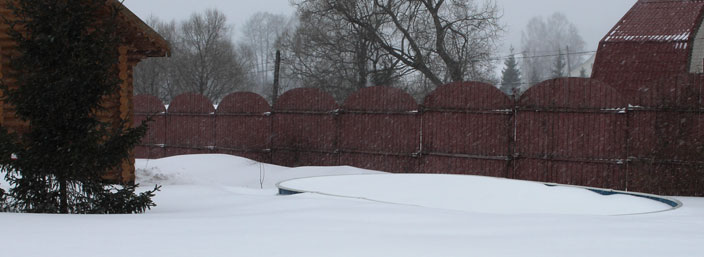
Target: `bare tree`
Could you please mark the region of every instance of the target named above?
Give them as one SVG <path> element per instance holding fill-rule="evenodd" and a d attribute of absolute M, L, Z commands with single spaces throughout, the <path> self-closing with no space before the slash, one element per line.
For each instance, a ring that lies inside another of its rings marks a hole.
<path fill-rule="evenodd" d="M 436 86 L 452 81 L 475 80 L 486 80 L 486 77 L 493 73 L 494 66 L 491 56 L 496 47 L 495 42 L 502 28 L 498 23 L 498 9 L 494 1 L 486 1 L 482 5 L 470 0 L 416 0 L 412 1 L 402 0 L 360 0 L 348 1 L 326 0 L 303 0 L 296 2 L 299 10 L 312 15 L 333 16 L 361 30 L 367 38 L 386 53 L 404 65 L 422 74 Z"/>
<path fill-rule="evenodd" d="M 522 50 L 524 57 L 521 63 L 521 68 L 524 73 L 530 75 L 526 77 L 527 84 L 531 85 L 553 77 L 556 58 L 564 58 L 565 67 L 577 67 L 583 60 L 583 55 L 575 53 L 580 53 L 584 52 L 585 44 L 576 27 L 562 13 L 555 13 L 546 20 L 541 17 L 535 17 L 530 20 L 522 34 Z M 562 71 L 561 74 L 569 74 L 570 71 Z M 571 53 L 566 53 L 567 47 Z"/>
<path fill-rule="evenodd" d="M 175 61 L 171 58 L 163 57 L 161 58 L 149 58 L 141 62 L 135 67 L 134 74 L 134 88 L 135 94 L 149 94 L 158 97 L 164 101 L 167 101 L 173 97 L 171 92 L 175 82 L 174 76 Z M 162 36 L 168 42 L 170 42 L 172 52 L 178 52 L 178 45 L 174 44 L 178 36 L 176 21 L 164 22 L 153 16 L 146 20 L 146 23 Z"/>
<path fill-rule="evenodd" d="M 177 95 L 188 92 L 200 93 L 217 103 L 228 93 L 247 89 L 247 72 L 244 68 L 247 58 L 241 58 L 232 41 L 232 27 L 228 25 L 225 15 L 216 10 L 208 10 L 203 13 L 195 13 L 190 18 L 179 25 L 174 21 L 167 23 L 153 17 L 146 22 L 163 36 L 170 44 L 172 54 L 171 58 L 153 58 L 140 63 L 135 70 L 134 81 L 136 94 L 149 94 L 157 96 L 167 103 Z M 246 52 L 241 56 L 246 56 Z"/>
<path fill-rule="evenodd" d="M 201 14 L 194 14 L 186 21 L 181 24 L 181 33 L 178 43 L 178 53 L 173 55 L 177 64 L 176 68 L 178 81 L 176 87 L 180 93 L 185 92 L 193 92 L 201 94 L 218 103 L 223 97 L 229 93 L 243 89 L 243 83 L 245 75 L 244 69 L 238 61 L 238 57 L 232 39 L 232 27 L 227 24 L 227 20 L 224 14 L 216 10 L 210 9 Z"/>
<path fill-rule="evenodd" d="M 240 51 L 246 54 L 250 74 L 254 81 L 253 89 L 264 95 L 271 94 L 270 90 L 273 80 L 275 56 L 276 51 L 279 47 L 278 43 L 280 38 L 286 33 L 294 28 L 294 20 L 284 15 L 279 15 L 263 12 L 259 12 L 250 17 L 244 25 L 242 31 L 243 37 L 240 46 Z"/>
<path fill-rule="evenodd" d="M 364 29 L 355 24 L 351 24 L 338 15 L 319 15 L 305 9 L 300 9 L 298 28 L 292 33 L 286 34 L 281 38 L 280 42 L 285 54 L 284 61 L 289 77 L 295 77 L 302 84 L 309 87 L 319 87 L 331 93 L 336 99 L 341 100 L 354 91 L 372 85 L 394 85 L 408 69 L 403 70 L 400 62 L 381 49 L 368 35 Z M 381 26 L 380 22 L 374 26 Z"/>

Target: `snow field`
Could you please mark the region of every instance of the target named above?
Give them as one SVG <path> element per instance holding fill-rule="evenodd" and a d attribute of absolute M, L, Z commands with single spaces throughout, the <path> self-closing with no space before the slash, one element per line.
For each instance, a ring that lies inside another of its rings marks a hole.
<path fill-rule="evenodd" d="M 291 168 L 265 165 L 264 189 L 260 188 L 258 163 L 241 158 L 222 155 L 196 155 L 137 162 L 139 182 L 147 189 L 157 183 L 164 186 L 155 199 L 158 206 L 145 215 L 37 215 L 0 213 L 0 256 L 185 256 L 295 256 L 316 257 L 401 256 L 405 257 L 500 256 L 542 257 L 547 256 L 639 256 L 643 257 L 668 256 L 701 256 L 704 243 L 704 198 L 679 198 L 685 206 L 674 211 L 651 214 L 622 216 L 545 214 L 486 213 L 421 206 L 391 204 L 348 198 L 341 198 L 309 193 L 292 196 L 277 196 L 274 184 L 285 180 L 322 175 L 384 174 L 349 167 Z"/>
<path fill-rule="evenodd" d="M 384 175 L 356 175 L 319 177 L 286 181 L 280 184 L 283 187 L 305 192 L 320 192 L 325 194 L 374 200 L 378 201 L 477 213 L 512 214 L 562 214 L 585 215 L 619 215 L 647 213 L 669 210 L 670 206 L 653 200 L 626 195 L 603 195 L 581 188 L 561 186 L 550 187 L 540 183 L 488 177 L 427 174 L 388 174 Z"/>

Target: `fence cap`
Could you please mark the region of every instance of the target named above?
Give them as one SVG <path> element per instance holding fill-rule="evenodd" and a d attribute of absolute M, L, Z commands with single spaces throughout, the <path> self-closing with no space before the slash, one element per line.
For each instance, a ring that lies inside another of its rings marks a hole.
<path fill-rule="evenodd" d="M 168 113 L 176 113 L 199 114 L 207 114 L 214 113 L 215 109 L 211 101 L 204 96 L 199 94 L 193 93 L 186 93 L 175 97 L 171 102 L 168 109 Z"/>
<path fill-rule="evenodd" d="M 157 97 L 152 95 L 140 94 L 133 97 L 134 111 L 135 113 L 146 114 L 155 114 L 167 112 L 165 106 L 161 100 Z"/>
<path fill-rule="evenodd" d="M 400 89 L 382 86 L 363 88 L 347 98 L 343 106 L 344 110 L 356 111 L 407 112 L 418 110 L 418 105 L 411 95 Z"/>
<path fill-rule="evenodd" d="M 271 109 L 267 101 L 261 96 L 255 93 L 249 92 L 237 92 L 228 95 L 222 100 L 218 106 L 216 113 L 219 114 L 227 114 L 250 113 L 268 113 Z"/>
<path fill-rule="evenodd" d="M 562 108 L 587 109 L 626 108 L 629 102 L 616 90 L 602 81 L 589 78 L 559 78 L 542 82 L 528 89 L 521 97 L 519 101 L 519 105 L 524 107 L 545 108 Z"/>
<path fill-rule="evenodd" d="M 438 87 L 425 98 L 424 106 L 428 108 L 447 109 L 495 110 L 498 109 L 508 109 L 512 108 L 512 102 L 509 97 L 493 85 L 479 82 L 458 82 Z"/>
<path fill-rule="evenodd" d="M 317 88 L 299 88 L 288 91 L 278 98 L 274 106 L 274 110 L 293 111 L 330 111 L 339 109 L 339 106 L 331 95 Z"/>

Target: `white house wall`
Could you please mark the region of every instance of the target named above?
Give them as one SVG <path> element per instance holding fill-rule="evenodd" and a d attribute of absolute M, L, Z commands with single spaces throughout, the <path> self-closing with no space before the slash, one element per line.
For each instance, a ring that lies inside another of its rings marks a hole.
<path fill-rule="evenodd" d="M 692 50 L 690 62 L 689 73 L 704 73 L 704 23 L 701 23 L 694 40 Z"/>

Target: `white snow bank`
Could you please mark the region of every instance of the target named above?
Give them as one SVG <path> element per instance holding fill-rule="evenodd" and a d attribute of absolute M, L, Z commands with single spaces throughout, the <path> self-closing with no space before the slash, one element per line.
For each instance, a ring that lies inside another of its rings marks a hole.
<path fill-rule="evenodd" d="M 595 256 L 682 257 L 701 256 L 704 239 L 704 198 L 678 198 L 684 202 L 683 207 L 674 211 L 645 215 L 623 216 L 596 216 L 540 214 L 514 214 L 498 215 L 390 204 L 313 194 L 290 196 L 276 196 L 273 184 L 278 179 L 336 174 L 341 172 L 360 173 L 371 172 L 347 167 L 311 168 L 306 167 L 291 169 L 266 165 L 266 190 L 259 190 L 258 164 L 245 159 L 228 156 L 197 155 L 138 162 L 138 181 L 148 190 L 156 181 L 164 186 L 154 199 L 158 206 L 142 215 L 45 215 L 0 213 L 0 256 L 145 257 L 163 256 L 176 257 L 206 256 L 211 257 L 253 256 L 262 257 L 288 256 L 325 257 L 372 256 L 397 257 L 426 257 L 431 256 L 454 257 L 478 256 L 485 257 L 542 257 L 549 256 L 572 257 Z"/>
<path fill-rule="evenodd" d="M 382 174 L 382 172 L 367 170 L 345 166 L 339 167 L 311 167 L 291 168 L 261 163 L 237 156 L 214 154 L 204 154 L 200 155 L 186 155 L 153 160 L 137 159 L 135 165 L 138 181 L 142 185 L 154 184 L 169 185 L 216 185 L 257 189 L 274 189 L 276 184 L 282 181 L 298 178 L 331 175 Z"/>
<path fill-rule="evenodd" d="M 606 196 L 581 188 L 561 186 L 551 187 L 540 183 L 487 177 L 425 174 L 386 174 L 380 175 L 333 176 L 292 180 L 281 183 L 281 186 L 295 191 L 316 192 L 324 194 L 427 207 L 481 213 L 506 214 L 565 214 L 588 215 L 615 215 L 656 212 L 670 209 L 670 206 L 653 200 L 627 195 L 616 195 Z"/>

